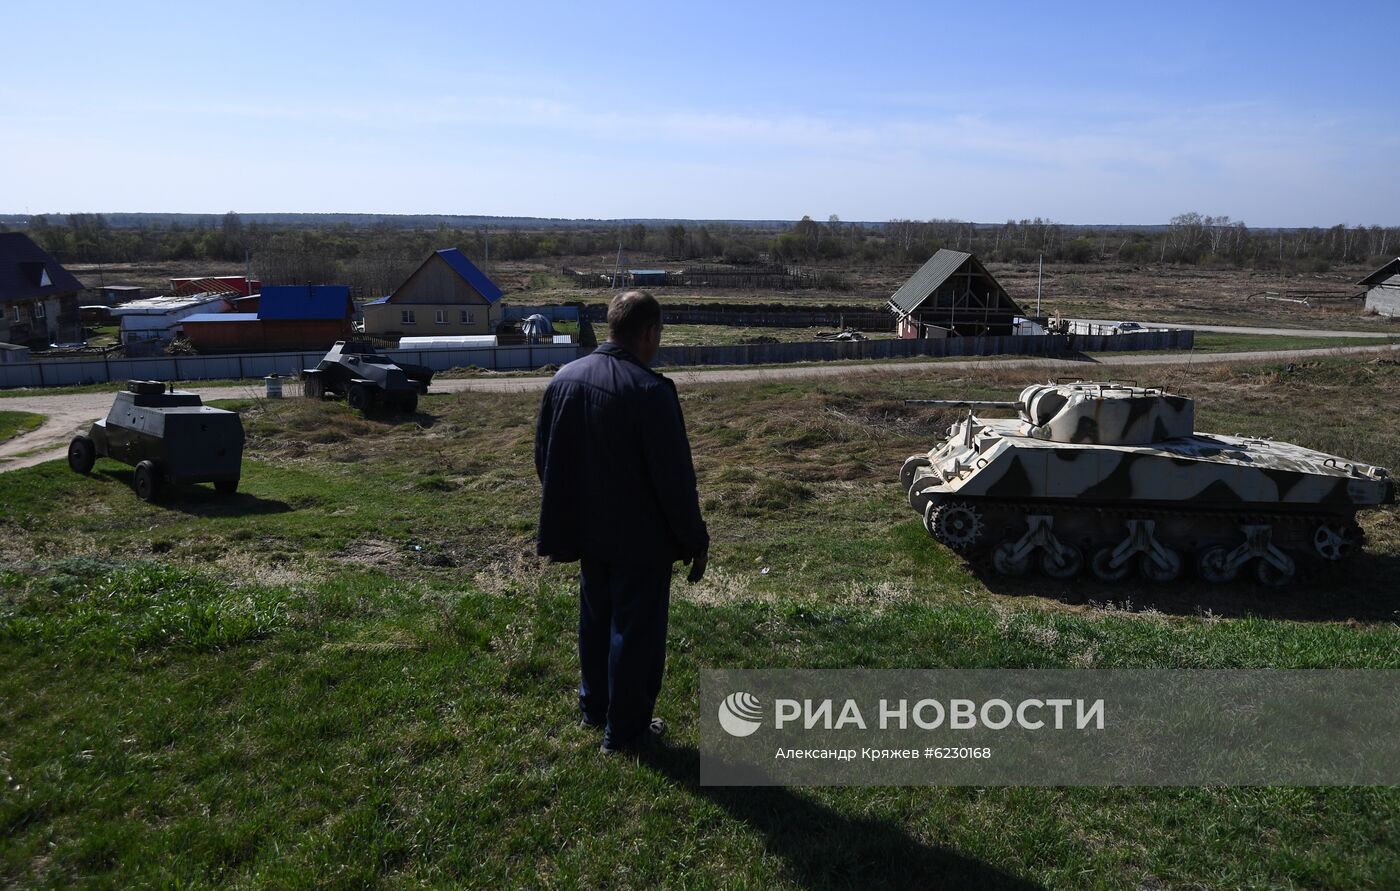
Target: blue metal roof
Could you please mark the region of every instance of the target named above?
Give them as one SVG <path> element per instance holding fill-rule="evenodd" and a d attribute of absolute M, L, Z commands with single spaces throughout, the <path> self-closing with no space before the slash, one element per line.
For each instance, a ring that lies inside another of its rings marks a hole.
<path fill-rule="evenodd" d="M 453 270 L 466 281 L 490 304 L 494 303 L 502 297 L 502 293 L 498 286 L 475 266 L 458 248 L 439 249 L 435 253 L 444 259 Z"/>
<path fill-rule="evenodd" d="M 204 313 L 194 314 L 183 319 L 180 323 L 199 322 L 223 322 L 246 321 L 257 321 L 259 317 L 257 313 Z"/>
<path fill-rule="evenodd" d="M 343 320 L 351 315 L 351 307 L 348 285 L 286 285 L 286 286 L 262 286 L 257 317 L 264 320 Z"/>
<path fill-rule="evenodd" d="M 627 273 L 634 275 L 665 275 L 667 270 L 660 269 L 629 269 Z"/>

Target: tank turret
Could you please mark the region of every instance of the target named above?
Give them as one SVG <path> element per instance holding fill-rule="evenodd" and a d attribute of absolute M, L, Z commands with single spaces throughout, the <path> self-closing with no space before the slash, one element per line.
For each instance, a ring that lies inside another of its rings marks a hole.
<path fill-rule="evenodd" d="M 967 417 L 949 428 L 947 437 L 927 453 L 907 458 L 900 476 L 910 502 L 935 540 L 970 554 L 988 553 L 997 572 L 1020 575 L 1035 564 L 1047 575 L 1068 579 L 1086 568 L 1103 580 L 1120 580 L 1135 571 L 1152 581 L 1173 581 L 1192 565 L 1208 581 L 1227 582 L 1249 567 L 1265 584 L 1284 584 L 1294 579 L 1300 567 L 1338 561 L 1362 544 L 1356 512 L 1394 500 L 1394 485 L 1386 470 L 1280 441 L 1194 432 L 1194 401 L 1159 389 L 1101 381 L 1027 386 L 1015 402 L 909 401 L 968 408 Z M 1015 418 L 982 417 L 994 410 L 1015 413 Z"/>

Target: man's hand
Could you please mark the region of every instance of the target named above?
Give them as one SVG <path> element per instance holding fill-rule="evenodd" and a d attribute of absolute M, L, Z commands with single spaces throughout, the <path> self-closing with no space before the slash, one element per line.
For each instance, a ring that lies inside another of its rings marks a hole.
<path fill-rule="evenodd" d="M 706 570 L 708 559 L 708 548 L 689 561 L 687 561 L 690 565 L 690 570 L 687 576 L 687 581 L 692 584 L 699 582 L 702 578 Z"/>

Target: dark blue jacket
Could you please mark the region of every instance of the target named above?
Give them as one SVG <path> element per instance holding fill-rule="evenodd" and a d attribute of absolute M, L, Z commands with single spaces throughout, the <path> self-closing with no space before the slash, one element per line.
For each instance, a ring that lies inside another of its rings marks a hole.
<path fill-rule="evenodd" d="M 558 371 L 542 397 L 535 447 L 536 468 L 543 487 L 536 552 L 562 563 L 585 558 L 614 562 L 670 562 L 693 557 L 707 549 L 709 538 L 700 510 L 692 457 L 674 384 L 610 341 L 586 357 L 568 364 Z"/>

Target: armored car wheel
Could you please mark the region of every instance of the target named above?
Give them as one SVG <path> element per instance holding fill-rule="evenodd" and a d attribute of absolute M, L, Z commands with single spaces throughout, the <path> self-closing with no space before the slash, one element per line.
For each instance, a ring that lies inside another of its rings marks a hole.
<path fill-rule="evenodd" d="M 230 496 L 236 493 L 239 483 L 237 478 L 232 480 L 219 480 L 214 483 L 214 487 L 217 494 L 225 497 Z"/>
<path fill-rule="evenodd" d="M 319 375 L 309 375 L 304 378 L 303 389 L 304 397 L 319 400 L 323 399 L 325 395 L 324 383 Z"/>
<path fill-rule="evenodd" d="M 1062 549 L 1058 555 L 1048 549 L 1042 549 L 1040 556 L 1040 568 L 1046 576 L 1057 579 L 1069 579 L 1079 574 L 1084 564 L 1083 555 L 1079 548 L 1072 545 L 1063 545 Z"/>
<path fill-rule="evenodd" d="M 143 460 L 136 465 L 133 484 L 136 495 L 142 500 L 148 502 L 155 502 L 159 496 L 162 480 L 159 465 L 153 460 Z"/>
<path fill-rule="evenodd" d="M 400 398 L 399 405 L 399 409 L 403 412 L 409 414 L 416 412 L 418 401 L 418 395 L 416 392 L 407 395 Z"/>
<path fill-rule="evenodd" d="M 350 408 L 364 412 L 370 410 L 373 402 L 373 395 L 369 388 L 362 384 L 352 384 L 348 390 L 346 396 L 347 404 Z"/>
<path fill-rule="evenodd" d="M 1090 568 L 1093 575 L 1100 580 L 1108 582 L 1115 582 L 1123 580 L 1132 570 L 1132 561 L 1126 560 L 1116 567 L 1112 565 L 1114 549 L 1110 547 L 1104 547 L 1095 552 L 1090 562 Z"/>
<path fill-rule="evenodd" d="M 90 474 L 95 462 L 95 446 L 91 438 L 85 435 L 80 435 L 71 440 L 68 452 L 68 462 L 71 470 L 77 473 L 85 475 Z"/>

